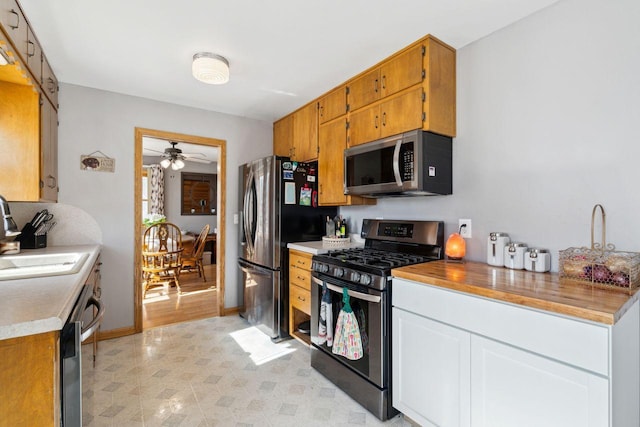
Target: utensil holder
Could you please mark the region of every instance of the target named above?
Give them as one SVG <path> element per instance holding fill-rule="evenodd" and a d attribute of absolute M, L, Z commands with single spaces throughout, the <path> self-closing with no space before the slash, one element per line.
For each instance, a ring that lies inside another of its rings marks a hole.
<path fill-rule="evenodd" d="M 43 248 L 47 247 L 47 233 L 35 235 L 36 230 L 31 223 L 27 223 L 23 228 L 20 235 L 17 236 L 15 240 L 20 241 L 21 248 L 26 249 L 36 249 Z"/>

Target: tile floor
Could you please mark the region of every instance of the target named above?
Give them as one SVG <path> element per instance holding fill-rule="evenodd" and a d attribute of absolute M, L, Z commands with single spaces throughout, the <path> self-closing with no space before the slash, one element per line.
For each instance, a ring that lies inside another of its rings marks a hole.
<path fill-rule="evenodd" d="M 236 315 L 188 322 L 149 330 L 141 334 L 100 342 L 96 368 L 91 366 L 91 347 L 83 347 L 83 426 L 178 426 L 193 427 L 216 426 L 412 426 L 400 415 L 384 424 L 309 366 L 309 349 L 293 339 L 275 345 L 264 335 Z"/>

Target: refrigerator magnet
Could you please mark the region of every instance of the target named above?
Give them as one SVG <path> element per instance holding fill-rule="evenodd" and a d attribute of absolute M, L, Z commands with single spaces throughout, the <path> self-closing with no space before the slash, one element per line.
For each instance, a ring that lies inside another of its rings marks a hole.
<path fill-rule="evenodd" d="M 316 177 L 312 175 L 308 175 L 307 177 L 307 181 L 310 182 L 314 182 L 316 181 Z"/>
<path fill-rule="evenodd" d="M 283 173 L 283 179 L 288 180 L 292 180 L 294 179 L 293 172 L 294 171 L 288 170 L 284 170 Z"/>
<path fill-rule="evenodd" d="M 295 194 L 296 187 L 295 182 L 285 182 L 284 185 L 285 194 L 284 195 L 284 203 L 287 205 L 292 205 L 296 204 L 296 192 Z"/>
<path fill-rule="evenodd" d="M 300 191 L 300 203 L 298 203 L 302 206 L 311 206 L 311 202 L 312 190 L 311 188 L 303 187 Z"/>

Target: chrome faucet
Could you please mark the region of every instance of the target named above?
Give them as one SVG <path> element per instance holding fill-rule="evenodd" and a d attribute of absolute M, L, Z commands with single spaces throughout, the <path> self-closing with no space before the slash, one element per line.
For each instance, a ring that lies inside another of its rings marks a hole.
<path fill-rule="evenodd" d="M 4 232 L 4 237 L 13 237 L 18 235 L 21 233 L 11 215 L 8 202 L 4 197 L 0 195 L 0 211 L 2 215 Z"/>

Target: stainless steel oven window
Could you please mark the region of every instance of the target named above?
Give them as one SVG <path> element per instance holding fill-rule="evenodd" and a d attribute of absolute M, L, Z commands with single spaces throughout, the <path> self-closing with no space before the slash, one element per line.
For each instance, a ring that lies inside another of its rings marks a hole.
<path fill-rule="evenodd" d="M 358 320 L 363 346 L 363 358 L 356 360 L 350 360 L 342 356 L 334 354 L 331 348 L 326 343 L 318 345 L 318 324 L 323 285 L 323 280 L 312 275 L 312 291 L 311 324 L 312 342 L 315 347 L 339 361 L 357 373 L 380 387 L 385 387 L 388 381 L 385 376 L 384 367 L 388 360 L 388 353 L 384 346 L 387 320 L 385 311 L 387 294 L 373 289 L 357 289 L 336 279 L 327 280 L 327 288 L 331 295 L 333 326 L 335 328 L 338 315 L 342 306 L 343 287 L 347 286 L 350 299 L 350 304 Z"/>

